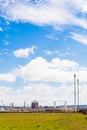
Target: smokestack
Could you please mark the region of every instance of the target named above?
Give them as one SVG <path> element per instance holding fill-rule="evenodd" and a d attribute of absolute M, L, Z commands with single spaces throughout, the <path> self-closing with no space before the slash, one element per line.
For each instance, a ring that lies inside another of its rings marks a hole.
<path fill-rule="evenodd" d="M 67 109 L 67 101 L 65 101 L 65 112 Z"/>
<path fill-rule="evenodd" d="M 79 110 L 79 79 L 77 79 L 77 98 L 78 108 L 78 112 Z"/>
<path fill-rule="evenodd" d="M 76 104 L 76 74 L 74 74 L 74 107 L 75 113 L 77 111 Z"/>
<path fill-rule="evenodd" d="M 26 101 L 24 101 L 24 109 L 26 106 Z"/>
<path fill-rule="evenodd" d="M 54 108 L 56 108 L 56 101 L 54 101 Z"/>

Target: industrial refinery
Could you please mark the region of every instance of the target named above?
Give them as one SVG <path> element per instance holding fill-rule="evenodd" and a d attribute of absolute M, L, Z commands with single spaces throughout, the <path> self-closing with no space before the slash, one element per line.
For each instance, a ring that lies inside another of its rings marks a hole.
<path fill-rule="evenodd" d="M 79 105 L 79 80 L 76 76 L 76 74 L 74 74 L 74 84 L 73 88 L 74 92 L 73 90 L 74 94 L 73 92 L 74 96 L 74 105 L 67 105 L 67 101 L 63 101 L 64 103 L 63 105 L 59 105 L 59 107 L 56 103 L 56 101 L 53 102 L 53 105 L 49 106 L 45 105 L 47 106 L 41 106 L 39 102 L 37 100 L 33 100 L 30 105 L 25 101 L 24 100 L 23 106 L 15 106 L 13 101 L 9 106 L 5 106 L 5 105 L 0 106 L 0 112 L 76 112 L 81 110 L 84 109 L 84 106 Z M 85 108 L 86 109 L 87 109 L 86 105 Z"/>

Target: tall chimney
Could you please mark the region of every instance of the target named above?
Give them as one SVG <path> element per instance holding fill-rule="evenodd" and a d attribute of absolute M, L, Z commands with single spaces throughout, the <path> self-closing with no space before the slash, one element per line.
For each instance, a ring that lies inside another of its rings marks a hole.
<path fill-rule="evenodd" d="M 24 101 L 24 109 L 26 106 L 26 101 Z"/>
<path fill-rule="evenodd" d="M 56 101 L 54 101 L 54 108 L 56 108 Z"/>
<path fill-rule="evenodd" d="M 77 98 L 78 108 L 78 112 L 79 110 L 79 79 L 77 79 Z"/>
<path fill-rule="evenodd" d="M 76 104 L 76 74 L 74 74 L 74 111 L 76 112 L 77 111 Z"/>

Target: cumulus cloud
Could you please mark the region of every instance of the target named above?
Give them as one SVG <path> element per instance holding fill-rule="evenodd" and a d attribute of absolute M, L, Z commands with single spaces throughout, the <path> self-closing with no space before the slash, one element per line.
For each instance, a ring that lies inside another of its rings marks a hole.
<path fill-rule="evenodd" d="M 13 82 L 17 79 L 16 78 L 13 74 L 9 73 L 5 74 L 0 74 L 0 80 L 11 82 Z"/>
<path fill-rule="evenodd" d="M 78 78 L 80 79 L 80 100 L 80 104 L 87 104 L 86 97 L 87 93 L 86 95 L 87 87 L 86 88 L 87 77 L 87 68 L 85 67 L 80 67 L 78 63 L 74 61 L 68 60 L 66 59 L 54 58 L 50 61 L 48 61 L 42 57 L 37 57 L 24 66 L 21 66 L 15 70 L 14 70 L 13 74 L 17 77 L 19 77 L 23 79 L 23 81 L 27 81 L 27 85 L 24 84 L 22 85 L 23 87 L 20 86 L 16 88 L 14 87 L 10 87 L 0 86 L 1 93 L 0 94 L 1 100 L 3 100 L 3 103 L 7 105 L 10 103 L 14 102 L 15 105 L 19 105 L 23 106 L 25 100 L 30 106 L 30 105 L 33 99 L 38 100 L 40 105 L 53 105 L 54 100 L 56 101 L 57 105 L 64 105 L 64 103 L 66 100 L 68 104 L 73 104 L 74 94 L 73 96 L 74 90 L 73 91 L 74 82 L 73 84 L 74 77 L 74 73 L 76 73 Z M 11 74 L 10 73 L 6 74 L 0 74 L 0 80 L 8 81 L 11 82 L 15 81 L 15 77 Z"/>
<path fill-rule="evenodd" d="M 17 1 L 5 0 L 3 3 L 3 0 L 0 0 L 0 4 L 1 6 L 0 10 L 1 12 L 1 16 L 5 18 L 10 21 L 17 21 L 28 22 L 39 25 L 50 25 L 54 27 L 56 27 L 62 25 L 73 25 L 82 27 L 86 29 L 87 29 L 87 25 L 86 18 L 83 16 L 87 13 L 86 4 L 87 6 L 87 1 L 85 0 L 72 0 L 74 1 L 68 0 L 37 0 L 39 1 L 25 0 L 26 1 L 20 0 L 22 1 L 16 0 Z M 81 17 L 79 17 L 79 13 L 81 13 Z"/>
<path fill-rule="evenodd" d="M 57 105 L 61 104 L 65 104 L 64 103 L 66 99 L 69 105 L 70 101 L 73 105 L 73 88 L 71 86 L 69 87 L 63 85 L 59 87 L 57 87 L 50 85 L 46 83 L 41 83 L 37 84 L 30 84 L 30 85 L 15 89 L 16 88 L 12 88 L 8 87 L 8 90 L 6 87 L 2 86 L 0 86 L 1 90 L 5 90 L 3 91 L 1 91 L 0 97 L 1 95 L 1 100 L 3 100 L 3 103 L 8 104 L 12 103 L 13 101 L 15 105 L 23 105 L 25 100 L 29 105 L 30 107 L 32 100 L 33 100 L 37 99 L 35 100 L 39 101 L 39 105 L 53 105 L 54 100 L 58 101 L 57 102 Z M 61 99 L 64 102 L 60 102 Z"/>
<path fill-rule="evenodd" d="M 74 100 L 72 99 L 74 99 L 73 90 L 73 84 L 68 86 L 69 85 L 60 85 L 59 87 L 57 86 L 52 85 L 45 83 L 41 83 L 37 84 L 30 84 L 26 86 L 17 88 L 16 89 L 14 88 L 8 87 L 8 88 L 4 86 L 0 86 L 1 93 L 0 94 L 1 99 L 3 102 L 3 104 L 8 105 L 13 102 L 14 102 L 14 105 L 19 105 L 23 106 L 24 105 L 24 101 L 26 101 L 26 106 L 28 102 L 29 107 L 31 104 L 32 100 L 37 100 L 39 103 L 39 105 L 54 105 L 54 100 L 56 101 L 56 105 L 64 105 L 65 101 L 67 101 L 67 104 L 74 104 Z M 80 104 L 87 104 L 86 97 L 87 93 L 86 95 L 87 89 L 86 84 L 82 84 L 84 85 L 79 86 L 80 98 Z"/>
<path fill-rule="evenodd" d="M 80 34 L 76 33 L 72 33 L 71 36 L 71 38 L 85 45 L 87 45 L 87 35 Z"/>
<path fill-rule="evenodd" d="M 26 81 L 35 81 L 50 82 L 72 82 L 73 78 L 73 73 L 76 72 L 79 66 L 78 63 L 74 62 L 75 61 L 65 60 L 67 59 L 63 60 L 59 59 L 60 58 L 55 58 L 53 59 L 49 62 L 45 59 L 41 57 L 37 57 L 36 59 L 31 60 L 28 64 L 24 66 L 19 66 L 21 67 L 16 70 L 16 75 L 22 78 Z"/>
<path fill-rule="evenodd" d="M 22 58 L 26 58 L 30 56 L 30 54 L 34 54 L 34 49 L 38 47 L 34 46 L 30 47 L 32 48 L 27 48 L 23 49 L 23 48 L 17 50 L 13 52 L 14 55 L 19 58 L 21 57 Z"/>
<path fill-rule="evenodd" d="M 54 58 L 50 61 L 48 61 L 42 57 L 38 57 L 32 60 L 27 64 L 25 66 L 21 66 L 18 68 L 14 70 L 14 72 L 17 77 L 21 77 L 24 81 L 29 81 L 29 82 L 33 81 L 48 82 L 55 82 L 66 83 L 73 82 L 73 76 L 75 72 L 80 79 L 81 79 L 80 82 L 87 82 L 87 78 L 86 80 L 87 74 L 87 67 L 82 67 L 76 62 L 71 60 L 56 58 Z"/>

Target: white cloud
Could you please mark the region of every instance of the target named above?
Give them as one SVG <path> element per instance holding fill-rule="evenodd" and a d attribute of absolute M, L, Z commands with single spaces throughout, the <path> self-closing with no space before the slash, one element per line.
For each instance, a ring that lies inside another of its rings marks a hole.
<path fill-rule="evenodd" d="M 22 84 L 23 87 L 20 86 L 15 88 L 16 87 L 10 87 L 0 86 L 1 93 L 0 94 L 1 99 L 5 105 L 9 105 L 10 103 L 14 102 L 15 105 L 21 105 L 23 106 L 24 101 L 30 105 L 33 99 L 39 101 L 39 104 L 42 105 L 53 105 L 54 100 L 56 100 L 57 105 L 61 104 L 63 105 L 65 100 L 69 104 L 73 104 L 74 100 L 74 82 L 73 84 L 74 77 L 74 73 L 76 73 L 78 78 L 80 79 L 80 104 L 87 104 L 86 97 L 87 87 L 85 82 L 87 82 L 87 68 L 83 67 L 80 67 L 76 62 L 64 59 L 54 58 L 50 61 L 49 62 L 45 59 L 41 57 L 37 57 L 37 58 L 30 61 L 27 65 L 23 66 L 21 66 L 13 72 L 14 75 L 23 79 L 23 81 L 28 81 L 26 86 Z M 11 82 L 15 81 L 15 77 L 10 73 L 6 74 L 0 74 L 0 80 L 8 81 Z M 39 82 L 31 82 L 33 81 L 41 81 Z M 60 81 L 60 85 L 59 83 Z M 72 83 L 69 83 L 70 82 Z"/>
<path fill-rule="evenodd" d="M 30 84 L 26 86 L 17 88 L 13 88 L 2 86 L 0 86 L 1 93 L 0 94 L 0 99 L 3 100 L 3 104 L 8 105 L 13 102 L 14 102 L 14 105 L 19 105 L 23 106 L 24 105 L 24 101 L 26 101 L 26 105 L 28 103 L 30 107 L 32 100 L 36 100 L 39 101 L 39 105 L 52 105 L 54 104 L 54 100 L 56 101 L 56 105 L 64 105 L 64 102 L 67 101 L 67 104 L 73 104 L 74 102 L 74 97 L 73 90 L 74 92 L 73 84 L 69 85 L 70 86 L 66 85 L 60 85 L 60 87 L 56 87 L 56 86 L 44 83 L 41 83 L 37 84 Z M 80 87 L 79 92 L 80 90 L 80 104 L 87 104 L 86 95 L 87 95 L 86 91 L 87 93 L 87 88 L 86 84 L 82 84 L 84 85 L 78 86 Z"/>
<path fill-rule="evenodd" d="M 9 45 L 9 41 L 5 40 L 3 40 L 3 44 L 5 45 Z"/>
<path fill-rule="evenodd" d="M 0 26 L 0 32 L 4 31 L 3 30 Z"/>
<path fill-rule="evenodd" d="M 78 65 L 76 62 L 68 60 L 62 60 L 58 58 L 55 58 L 53 59 L 49 62 L 45 59 L 41 57 L 36 57 L 38 58 L 34 59 L 26 65 L 25 66 L 21 66 L 20 68 L 16 70 L 16 75 L 22 78 L 26 81 L 35 81 L 50 82 L 48 81 L 53 82 L 72 82 L 73 78 L 73 73 L 77 71 Z"/>
<path fill-rule="evenodd" d="M 85 45 L 87 45 L 87 35 L 80 34 L 74 33 L 72 33 L 71 36 L 71 38 Z"/>
<path fill-rule="evenodd" d="M 37 57 L 37 58 L 32 60 L 27 64 L 25 66 L 21 66 L 18 68 L 14 70 L 15 77 L 16 76 L 21 78 L 25 81 L 29 81 L 29 82 L 33 81 L 48 82 L 52 82 L 56 83 L 54 82 L 66 83 L 73 82 L 74 73 L 78 74 L 77 75 L 77 79 L 78 77 L 82 83 L 87 82 L 87 67 L 81 67 L 77 62 L 65 59 L 55 58 L 54 58 L 50 61 L 49 62 L 45 59 L 41 57 Z"/>
<path fill-rule="evenodd" d="M 58 54 L 60 53 L 59 50 L 49 51 L 51 50 L 46 50 L 43 52 L 47 55 Z"/>
<path fill-rule="evenodd" d="M 34 49 L 38 47 L 34 46 L 30 47 L 32 48 L 27 48 L 23 49 L 23 48 L 17 50 L 13 52 L 14 55 L 19 58 L 22 57 L 22 58 L 26 58 L 30 56 L 30 54 L 34 54 Z"/>
<path fill-rule="evenodd" d="M 10 73 L 6 73 L 8 74 L 0 74 L 0 80 L 11 82 L 14 82 L 16 80 L 15 76 Z"/>
<path fill-rule="evenodd" d="M 9 55 L 8 49 L 6 48 L 5 48 L 0 51 L 0 55 Z"/>
<path fill-rule="evenodd" d="M 71 56 L 75 56 L 77 54 L 70 52 L 72 51 L 68 50 L 64 52 L 65 51 L 62 52 L 58 50 L 50 51 L 51 50 L 46 50 L 43 52 L 47 55 L 51 55 L 55 54 L 59 57 Z"/>
<path fill-rule="evenodd" d="M 87 78 L 86 80 L 87 74 L 87 68 L 80 68 L 80 70 L 78 72 L 78 76 L 82 83 L 83 82 L 87 82 Z"/>
<path fill-rule="evenodd" d="M 85 0 L 72 0 L 74 1 L 69 0 L 65 1 L 67 0 L 44 0 L 32 1 L 28 0 L 22 1 L 24 0 L 19 1 L 15 1 L 13 2 L 9 0 L 7 0 L 4 2 L 1 1 L 1 5 L 2 17 L 4 17 L 8 20 L 16 21 L 29 22 L 39 25 L 50 25 L 54 27 L 56 27 L 62 25 L 74 25 L 82 27 L 86 29 L 87 29 L 87 23 L 85 17 L 84 19 L 84 15 L 87 13 L 86 4 L 87 6 L 87 1 Z M 78 14 L 81 13 L 82 15 L 82 17 L 79 17 Z"/>
<path fill-rule="evenodd" d="M 58 41 L 59 39 L 56 35 L 52 34 L 48 34 L 50 35 L 46 35 L 47 38 Z"/>

